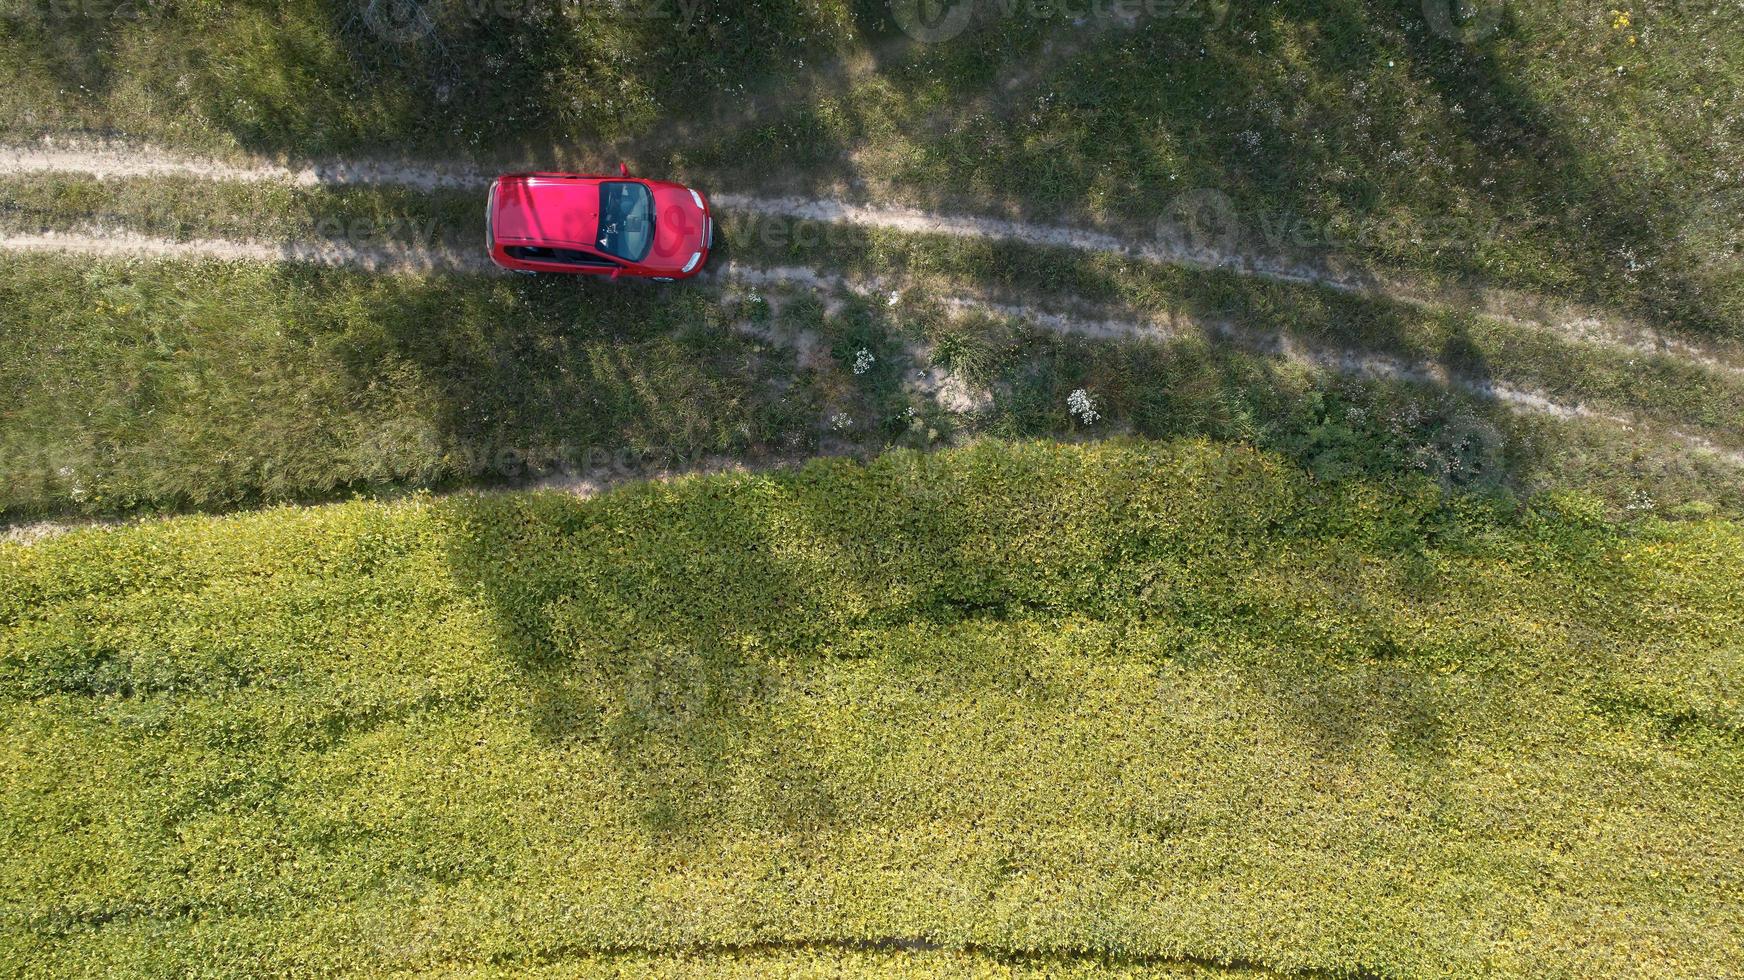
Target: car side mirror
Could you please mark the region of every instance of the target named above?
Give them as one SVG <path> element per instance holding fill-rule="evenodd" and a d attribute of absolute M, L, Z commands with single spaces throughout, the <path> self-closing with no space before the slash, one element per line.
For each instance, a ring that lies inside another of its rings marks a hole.
<path fill-rule="evenodd" d="M 629 178 L 630 174 L 626 163 L 620 161 L 619 171 L 620 169 L 620 176 Z"/>

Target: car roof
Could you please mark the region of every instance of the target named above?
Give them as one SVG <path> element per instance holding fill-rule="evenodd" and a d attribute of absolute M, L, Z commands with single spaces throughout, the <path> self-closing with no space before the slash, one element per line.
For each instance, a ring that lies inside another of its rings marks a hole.
<path fill-rule="evenodd" d="M 509 175 L 498 180 L 492 217 L 493 232 L 497 240 L 531 244 L 593 245 L 598 230 L 599 184 L 606 178 L 578 176 L 533 174 L 529 175 Z"/>

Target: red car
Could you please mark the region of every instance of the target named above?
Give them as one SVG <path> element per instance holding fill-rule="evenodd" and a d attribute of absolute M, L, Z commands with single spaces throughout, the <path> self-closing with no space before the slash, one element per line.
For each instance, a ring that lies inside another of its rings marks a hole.
<path fill-rule="evenodd" d="M 501 175 L 491 186 L 487 214 L 487 232 L 491 260 L 501 267 L 525 273 L 549 272 L 643 277 L 663 282 L 697 275 L 706 262 L 713 237 L 713 224 L 708 203 L 700 193 L 681 184 L 636 178 L 621 166 L 619 177 L 560 173 L 534 173 Z"/>

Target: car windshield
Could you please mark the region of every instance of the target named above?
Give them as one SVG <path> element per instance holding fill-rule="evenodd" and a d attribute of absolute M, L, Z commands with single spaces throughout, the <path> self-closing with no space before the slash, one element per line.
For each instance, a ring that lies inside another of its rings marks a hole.
<path fill-rule="evenodd" d="M 601 184 L 597 247 L 608 254 L 631 261 L 641 261 L 650 250 L 654 236 L 654 208 L 651 194 L 643 184 L 631 182 L 617 181 Z"/>

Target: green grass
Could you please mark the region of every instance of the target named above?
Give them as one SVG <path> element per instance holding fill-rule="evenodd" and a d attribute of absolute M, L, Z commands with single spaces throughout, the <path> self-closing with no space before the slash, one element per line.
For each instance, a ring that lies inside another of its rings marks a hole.
<path fill-rule="evenodd" d="M 1431 307 L 1249 277 L 1047 247 L 843 226 L 801 226 L 786 220 L 725 211 L 721 215 L 725 254 L 757 265 L 801 264 L 860 277 L 918 281 L 936 290 L 967 288 L 1024 302 L 1044 300 L 1064 309 L 1089 302 L 1136 317 L 1182 317 L 1201 323 L 1231 322 L 1256 334 L 1285 336 L 1304 344 L 1388 354 L 1416 364 L 1438 364 L 1463 377 L 1536 389 L 1566 402 L 1701 432 L 1720 443 L 1737 446 L 1736 434 L 1744 429 L 1744 379 L 1703 368 L 1675 356 L 1610 349 L 1456 309 Z M 0 193 L 12 200 L 0 221 L 17 230 L 65 229 L 93 223 L 175 238 L 234 237 L 307 243 L 333 241 L 368 247 L 391 243 L 476 250 L 481 234 L 477 194 L 453 191 L 424 194 L 399 189 L 315 188 L 209 183 L 181 178 L 105 180 L 40 175 L 0 180 Z"/>
<path fill-rule="evenodd" d="M 196 148 L 288 154 L 473 155 L 607 165 L 626 155 L 646 171 L 750 190 L 852 187 L 879 200 L 1105 223 L 1136 236 L 1151 235 L 1183 190 L 1208 189 L 1230 196 L 1252 247 L 1340 257 L 1345 264 L 1430 280 L 1482 280 L 1606 304 L 1705 336 L 1738 338 L 1744 309 L 1744 230 L 1736 159 L 1744 134 L 1744 48 L 1726 42 L 1744 26 L 1734 5 L 1631 7 L 1628 27 L 1615 27 L 1615 3 L 1509 4 L 1494 36 L 1466 44 L 1432 32 L 1419 0 L 1227 4 L 1227 18 L 1144 17 L 1132 28 L 997 14 L 999 4 L 980 4 L 981 20 L 950 43 L 904 46 L 885 3 L 781 0 L 701 11 L 697 21 L 615 16 L 607 5 L 556 6 L 548 17 L 477 15 L 468 0 L 435 4 L 434 33 L 408 44 L 373 34 L 355 4 L 316 0 L 276 4 L 141 4 L 138 17 L 58 16 L 44 0 L 0 24 L 0 116 L 12 137 L 71 132 L 116 133 Z M 510 2 L 511 14 L 542 7 Z"/>
<path fill-rule="evenodd" d="M 277 182 L 217 182 L 188 177 L 109 179 L 58 174 L 0 176 L 0 229 L 25 233 L 93 226 L 126 230 L 175 240 L 222 239 L 352 245 L 461 246 L 483 252 L 483 209 L 476 192 L 428 192 L 388 186 L 321 186 L 305 188 Z"/>
<path fill-rule="evenodd" d="M 7 365 L 0 383 L 9 509 L 47 501 L 109 512 L 144 505 L 209 507 L 325 494 L 351 487 L 515 475 L 562 457 L 628 451 L 651 466 L 703 454 L 810 450 L 777 440 L 806 428 L 793 420 L 810 414 L 804 389 L 780 394 L 766 387 L 770 362 L 788 356 L 726 332 L 721 308 L 700 294 L 578 288 L 572 283 L 378 276 L 290 266 L 100 263 L 80 269 L 50 257 L 6 261 L 4 300 L 15 313 L 0 329 Z"/>
<path fill-rule="evenodd" d="M 980 432 L 1010 437 L 1206 436 L 1279 450 L 1331 481 L 1381 473 L 1429 472 L 1455 487 L 1507 494 L 1571 486 L 1597 493 L 1619 509 L 1650 503 L 1675 512 L 1744 506 L 1730 468 L 1659 436 L 1518 416 L 1452 388 L 1345 380 L 1206 338 L 1126 344 L 1058 336 L 1010 320 L 950 318 L 922 287 L 894 307 L 849 296 L 833 313 L 807 294 L 760 297 L 706 285 L 675 289 L 477 276 L 382 275 L 294 266 L 160 262 L 79 262 L 33 256 L 0 261 L 0 298 L 13 313 L 0 324 L 0 507 L 7 516 L 224 508 L 390 488 L 526 481 L 553 474 L 618 479 L 730 456 L 756 462 L 829 452 L 936 446 Z M 987 411 L 965 416 L 947 412 L 908 385 L 914 371 L 937 361 L 992 396 Z M 1067 412 L 1067 395 L 1080 386 L 1090 392 L 1104 418 L 1086 427 Z M 863 376 L 851 371 L 861 348 L 878 358 Z M 1728 396 L 1719 384 L 1695 393 L 1712 401 Z"/>
<path fill-rule="evenodd" d="M 753 461 L 1042 436 L 1079 444 L 1004 442 L 630 488 L 588 502 L 559 494 L 424 496 L 87 530 L 0 554 L 0 954 L 21 975 L 641 975 L 1194 976 L 1260 967 L 1313 975 L 1718 975 L 1744 971 L 1740 560 L 1744 485 L 1730 468 L 1658 438 L 1674 428 L 1741 445 L 1744 383 L 1667 356 L 1632 355 L 1466 314 L 1063 251 L 844 228 L 803 249 L 747 236 L 740 221 L 726 250 L 749 263 L 791 262 L 905 285 L 900 304 L 696 284 L 669 290 L 242 265 L 0 258 L 0 517 L 234 507 L 386 489 L 524 482 L 565 467 L 642 471 L 718 455 Z M 429 37 L 397 43 L 338 0 L 73 6 L 31 1 L 0 12 L 0 138 L 102 134 L 220 153 L 402 155 L 634 165 L 725 190 L 851 193 L 880 201 L 1101 224 L 1142 239 L 1190 188 L 1228 194 L 1252 247 L 1445 286 L 1484 281 L 1598 303 L 1722 345 L 1744 339 L 1744 231 L 1736 159 L 1744 138 L 1744 55 L 1736 10 L 1510 5 L 1496 36 L 1465 44 L 1428 32 L 1417 0 L 1234 5 L 1220 24 L 1154 18 L 1130 29 L 987 16 L 954 42 L 905 47 L 878 0 L 707 5 L 684 23 L 601 4 L 440 5 Z M 0 228 L 110 225 L 176 237 L 477 243 L 476 195 L 25 176 L 0 179 Z M 1239 326 L 1312 344 L 1366 349 L 1641 417 L 1650 431 L 1514 415 L 1449 388 L 1336 379 L 1211 338 L 1123 344 L 1058 337 L 1006 319 L 947 317 L 938 297 L 959 291 Z M 991 394 L 986 413 L 952 417 L 904 384 L 931 360 Z M 1104 415 L 1087 427 L 1065 409 L 1081 387 Z"/>
<path fill-rule="evenodd" d="M 1227 25 L 1213 32 L 1165 19 L 1082 43 L 1070 57 L 1037 60 L 1022 50 L 1004 61 L 996 41 L 960 42 L 956 66 L 980 56 L 983 70 L 962 74 L 926 61 L 832 100 L 802 106 L 684 152 L 683 163 L 753 176 L 764 160 L 796 152 L 816 182 L 851 181 L 877 195 L 932 206 L 996 209 L 1038 218 L 1099 219 L 1139 236 L 1152 234 L 1184 191 L 1209 190 L 1229 196 L 1242 229 L 1241 243 L 1262 251 L 1339 256 L 1345 265 L 1433 280 L 1482 280 L 1609 304 L 1703 334 L 1737 338 L 1744 307 L 1744 214 L 1735 157 L 1744 133 L 1744 49 L 1726 42 L 1744 23 L 1738 8 L 1635 8 L 1632 29 L 1613 30 L 1612 3 L 1509 4 L 1498 34 L 1475 46 L 1450 42 L 1427 29 L 1421 1 L 1349 2 L 1232 3 Z M 1054 39 L 1070 50 L 1072 32 L 1056 29 Z"/>
<path fill-rule="evenodd" d="M 828 336 L 835 346 L 822 363 L 795 364 L 792 350 L 732 328 L 769 319 L 768 305 L 711 291 L 478 275 L 383 275 L 291 265 L 104 261 L 74 267 L 56 256 L 0 260 L 0 290 L 13 314 L 0 322 L 0 475 L 0 510 L 10 517 L 60 512 L 123 513 L 139 509 L 212 509 L 388 488 L 570 477 L 613 480 L 702 464 L 722 455 L 753 463 L 823 452 L 938 442 L 954 430 L 939 409 L 900 386 L 907 355 L 883 323 L 798 309 L 796 327 Z M 860 343 L 878 347 L 882 361 L 863 377 L 849 370 Z M 837 431 L 826 423 L 837 413 L 859 421 Z"/>
<path fill-rule="evenodd" d="M 508 966 L 455 968 L 434 971 L 432 976 L 479 978 L 516 977 L 559 978 L 590 976 L 666 980 L 670 978 L 726 978 L 750 980 L 791 980 L 853 976 L 897 977 L 918 980 L 985 980 L 995 978 L 1052 980 L 1090 978 L 1098 980 L 1190 980 L 1264 977 L 1270 974 L 1247 968 L 1227 968 L 1188 962 L 1133 963 L 1066 955 L 1047 955 L 1016 958 L 985 953 L 912 949 L 903 952 L 849 947 L 843 948 L 779 948 L 663 956 L 646 952 L 556 957 L 538 964 L 516 959 Z"/>
<path fill-rule="evenodd" d="M 803 62 L 827 58 L 855 36 L 850 9 L 842 2 L 767 2 L 730 10 L 686 3 L 692 18 L 677 20 L 677 4 L 587 5 L 465 0 L 420 4 L 428 19 L 407 19 L 406 26 L 434 28 L 420 39 L 397 37 L 392 19 L 368 17 L 370 10 L 391 15 L 412 5 L 359 5 L 330 0 L 225 3 L 58 3 L 16 0 L 0 19 L 0 66 L 12 80 L 0 102 L 8 131 L 122 131 L 205 146 L 243 146 L 266 151 L 327 152 L 389 148 L 446 152 L 616 137 L 646 130 L 661 117 L 663 105 L 724 86 L 764 80 L 777 83 L 798 75 Z"/>
<path fill-rule="evenodd" d="M 1418 478 L 1321 484 L 1275 455 L 1187 443 L 1001 446 L 635 487 L 594 500 L 519 494 L 338 505 L 78 532 L 32 546 L 0 545 L 0 894 L 6 962 L 27 975 L 182 973 L 222 975 L 603 966 L 720 951 L 789 966 L 805 952 L 863 967 L 902 941 L 1030 962 L 1207 960 L 1374 976 L 1718 975 L 1737 970 L 1744 720 L 1737 652 L 1744 532 L 1728 521 L 1606 525 L 1580 497 L 1550 495 L 1528 510 L 1501 509 Z M 884 942 L 880 955 L 841 950 L 856 941 Z"/>
<path fill-rule="evenodd" d="M 1416 364 L 1438 364 L 1469 378 L 1517 383 L 1567 400 L 1705 428 L 1724 442 L 1744 427 L 1744 385 L 1736 375 L 1713 371 L 1676 356 L 1642 353 L 1567 339 L 1547 329 L 1535 329 L 1486 317 L 1470 310 L 1417 304 L 1299 284 L 1270 281 L 1229 271 L 1210 271 L 1066 249 L 944 235 L 919 235 L 872 228 L 831 226 L 827 234 L 772 236 L 762 230 L 769 222 L 731 215 L 729 246 L 735 258 L 772 265 L 796 262 L 853 275 L 963 284 L 1022 302 L 1041 300 L 1066 308 L 1087 302 L 1146 317 L 1184 317 L 1190 324 L 1230 323 L 1262 335 L 1281 335 L 1310 345 L 1394 355 Z"/>

